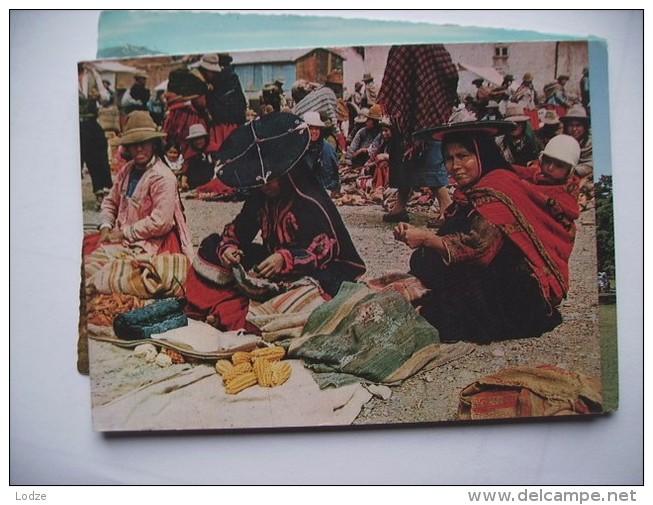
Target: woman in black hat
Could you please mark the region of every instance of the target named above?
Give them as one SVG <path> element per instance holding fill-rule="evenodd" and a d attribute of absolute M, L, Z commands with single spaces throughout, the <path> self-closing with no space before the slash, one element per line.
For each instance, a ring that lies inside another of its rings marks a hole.
<path fill-rule="evenodd" d="M 186 313 L 192 318 L 214 320 L 217 326 L 224 329 L 236 329 L 247 327 L 245 320 L 249 300 L 234 286 L 234 275 L 238 275 L 241 266 L 252 278 L 282 286 L 308 276 L 318 283 L 327 298 L 335 295 L 344 281 L 353 281 L 365 272 L 365 267 L 333 202 L 306 164 L 304 157 L 310 141 L 308 125 L 295 115 L 283 113 L 271 113 L 234 131 L 217 154 L 217 175 L 229 187 L 249 190 L 239 216 L 225 227 L 221 235 L 214 234 L 204 239 L 189 275 L 186 291 L 188 302 Z M 262 244 L 252 242 L 260 232 Z"/>
<path fill-rule="evenodd" d="M 411 257 L 411 270 L 431 291 L 423 301 L 421 314 L 438 329 L 442 342 L 462 340 L 484 343 L 503 339 L 539 336 L 559 325 L 562 320 L 558 308 L 567 293 L 569 283 L 568 262 L 573 246 L 575 232 L 574 219 L 579 215 L 575 198 L 558 191 L 552 205 L 553 193 L 548 194 L 546 187 L 534 185 L 520 178 L 503 156 L 495 141 L 495 136 L 507 133 L 515 124 L 507 122 L 470 122 L 443 126 L 424 130 L 416 135 L 442 141 L 442 151 L 448 173 L 456 185 L 454 203 L 447 209 L 444 222 L 436 234 L 401 222 L 395 229 L 395 238 L 416 250 Z"/>

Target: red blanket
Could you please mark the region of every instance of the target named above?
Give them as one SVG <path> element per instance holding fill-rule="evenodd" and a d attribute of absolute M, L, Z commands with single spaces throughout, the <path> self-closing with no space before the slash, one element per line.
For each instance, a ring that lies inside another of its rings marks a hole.
<path fill-rule="evenodd" d="M 569 271 L 568 262 L 573 248 L 576 229 L 574 221 L 579 215 L 577 196 L 566 186 L 560 185 L 552 186 L 536 185 L 507 170 L 495 170 L 483 177 L 475 187 L 466 192 L 466 196 L 483 216 L 498 227 L 513 242 L 522 250 L 532 267 L 546 300 L 555 308 L 566 296 L 569 285 Z"/>

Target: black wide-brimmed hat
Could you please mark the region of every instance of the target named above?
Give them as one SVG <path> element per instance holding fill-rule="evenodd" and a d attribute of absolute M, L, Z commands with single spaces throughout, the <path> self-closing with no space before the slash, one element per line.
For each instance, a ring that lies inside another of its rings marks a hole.
<path fill-rule="evenodd" d="M 517 127 L 516 123 L 509 121 L 487 120 L 489 121 L 466 121 L 453 123 L 449 123 L 433 127 L 426 128 L 413 133 L 413 137 L 419 140 L 434 140 L 441 141 L 446 135 L 454 133 L 464 133 L 485 132 L 495 136 L 499 136 L 504 135 L 512 131 Z"/>
<path fill-rule="evenodd" d="M 232 132 L 216 154 L 216 176 L 227 185 L 233 188 L 240 189 L 259 187 L 286 174 L 301 158 L 307 149 L 310 141 L 308 126 L 302 118 L 289 113 L 273 112 L 243 125 Z"/>

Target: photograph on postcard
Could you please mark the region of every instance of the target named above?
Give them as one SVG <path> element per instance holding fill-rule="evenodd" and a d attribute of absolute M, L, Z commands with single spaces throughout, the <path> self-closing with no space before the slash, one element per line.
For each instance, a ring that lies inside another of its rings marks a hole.
<path fill-rule="evenodd" d="M 588 40 L 338 47 L 113 58 L 78 63 L 80 144 L 84 227 L 77 371 L 90 376 L 93 426 L 96 431 L 235 429 L 430 423 L 601 414 L 617 409 L 615 280 L 611 174 L 594 168 L 591 119 L 608 103 L 591 103 L 589 41 Z M 591 84 L 607 89 L 607 79 Z"/>

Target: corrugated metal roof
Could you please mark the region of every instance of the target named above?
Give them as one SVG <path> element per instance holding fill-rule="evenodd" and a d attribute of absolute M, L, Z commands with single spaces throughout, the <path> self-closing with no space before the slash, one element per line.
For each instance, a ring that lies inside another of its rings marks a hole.
<path fill-rule="evenodd" d="M 230 54 L 233 59 L 232 65 L 239 65 L 261 63 L 271 63 L 294 62 L 304 56 L 316 49 L 322 49 L 342 57 L 342 55 L 328 49 L 320 48 L 303 48 L 298 49 L 279 50 L 261 51 L 257 51 L 242 53 L 235 52 Z"/>

